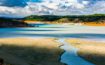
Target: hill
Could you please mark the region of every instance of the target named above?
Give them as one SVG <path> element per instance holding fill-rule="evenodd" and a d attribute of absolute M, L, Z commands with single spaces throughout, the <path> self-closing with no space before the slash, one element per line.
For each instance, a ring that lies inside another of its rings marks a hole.
<path fill-rule="evenodd" d="M 70 22 L 74 23 L 83 22 L 97 22 L 95 23 L 105 22 L 105 14 L 95 14 L 93 15 L 76 15 L 66 16 L 62 16 L 48 15 L 43 15 L 41 16 L 33 15 L 26 17 L 25 16 L 25 20 L 36 21 L 45 21 L 56 22 L 64 22 L 62 23 Z M 67 21 L 64 21 L 65 19 Z M 62 21 L 62 20 L 63 20 L 63 21 Z"/>
<path fill-rule="evenodd" d="M 25 27 L 30 26 L 22 20 L 25 20 L 23 19 L 10 18 L 2 18 L 1 16 L 0 21 L 0 27 Z"/>

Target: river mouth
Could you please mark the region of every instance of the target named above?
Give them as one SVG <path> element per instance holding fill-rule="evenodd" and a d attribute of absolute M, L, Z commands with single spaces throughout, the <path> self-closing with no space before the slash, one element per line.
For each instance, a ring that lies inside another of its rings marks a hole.
<path fill-rule="evenodd" d="M 1 28 L 0 30 L 0 34 L 3 34 L 1 35 L 0 36 L 0 38 L 5 38 L 20 37 L 24 37 L 39 38 L 56 38 L 60 40 L 58 40 L 62 45 L 62 43 L 66 45 L 60 47 L 66 51 L 61 57 L 61 62 L 62 62 L 68 65 L 94 65 L 90 63 L 83 59 L 79 59 L 81 58 L 78 59 L 78 55 L 77 54 L 78 49 L 73 47 L 69 45 L 65 42 L 63 41 L 67 38 L 75 38 L 88 39 L 92 39 L 90 40 L 95 39 L 105 39 L 105 30 L 104 32 L 105 27 L 95 27 L 83 26 L 69 25 L 65 25 L 61 24 L 63 25 L 59 24 L 61 25 L 57 24 L 34 24 L 36 25 L 32 25 L 36 27 L 21 28 Z M 69 59 L 68 61 L 67 58 L 70 54 L 71 55 Z M 80 61 L 76 62 L 77 60 L 74 59 L 77 58 L 77 59 L 82 61 L 78 62 Z M 73 49 L 69 51 L 71 52 L 68 52 L 68 49 Z M 71 60 L 71 64 L 70 62 Z M 70 59 L 71 58 L 73 59 Z M 76 64 L 77 63 L 79 64 Z"/>

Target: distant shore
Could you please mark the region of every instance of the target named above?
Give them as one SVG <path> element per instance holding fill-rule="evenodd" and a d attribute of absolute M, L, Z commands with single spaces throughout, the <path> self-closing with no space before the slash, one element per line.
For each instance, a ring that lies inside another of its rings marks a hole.
<path fill-rule="evenodd" d="M 105 23 L 101 23 L 89 22 L 83 22 L 85 23 L 80 23 L 79 24 L 89 26 L 105 26 Z M 62 23 L 53 22 L 47 21 L 45 21 L 41 23 L 55 24 L 64 24 Z M 27 20 L 23 22 L 29 23 L 33 23 L 42 22 L 40 21 L 35 21 Z M 78 23 L 72 23 L 74 24 L 78 24 Z M 69 24 L 69 23 L 68 22 L 68 24 Z"/>
<path fill-rule="evenodd" d="M 7 28 L 20 27 L 32 27 L 27 24 L 28 23 L 18 21 L 0 21 L 0 28 Z"/>
<path fill-rule="evenodd" d="M 99 23 L 91 22 L 89 23 L 83 23 L 83 25 L 90 26 L 105 26 L 105 23 Z"/>

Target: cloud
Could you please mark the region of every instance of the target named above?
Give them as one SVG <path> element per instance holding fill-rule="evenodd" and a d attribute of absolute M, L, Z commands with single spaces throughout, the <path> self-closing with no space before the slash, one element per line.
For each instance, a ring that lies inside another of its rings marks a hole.
<path fill-rule="evenodd" d="M 105 0 L 9 0 L 9 3 L 8 0 L 0 0 L 0 16 L 7 17 L 22 17 L 30 15 L 47 15 L 45 14 L 50 15 L 79 15 L 88 14 L 101 13 L 105 13 Z"/>

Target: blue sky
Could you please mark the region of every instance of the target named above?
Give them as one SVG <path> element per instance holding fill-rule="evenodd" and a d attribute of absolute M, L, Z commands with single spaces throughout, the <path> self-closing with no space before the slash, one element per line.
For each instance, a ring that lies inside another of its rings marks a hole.
<path fill-rule="evenodd" d="M 90 14 L 101 13 L 105 14 L 105 0 L 0 0 L 0 16 L 3 17 L 22 17 L 32 15 L 79 15 Z"/>

